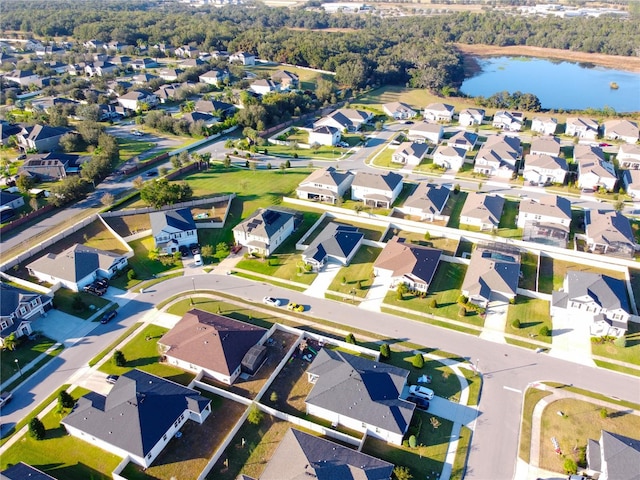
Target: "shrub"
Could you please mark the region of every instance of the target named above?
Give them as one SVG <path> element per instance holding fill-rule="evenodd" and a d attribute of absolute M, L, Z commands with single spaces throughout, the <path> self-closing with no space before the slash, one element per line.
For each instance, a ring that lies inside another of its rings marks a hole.
<path fill-rule="evenodd" d="M 347 281 L 346 276 L 343 276 L 341 282 L 342 285 L 346 285 Z"/>
<path fill-rule="evenodd" d="M 33 417 L 29 422 L 28 427 L 29 435 L 37 440 L 43 440 L 46 434 L 46 430 L 43 423 L 37 417 Z"/>
<path fill-rule="evenodd" d="M 575 461 L 571 458 L 566 458 L 564 462 L 564 466 L 565 473 L 570 474 L 576 474 L 577 472 L 577 465 Z"/>
<path fill-rule="evenodd" d="M 353 333 L 350 333 L 346 335 L 345 340 L 346 343 L 356 345 L 356 341 L 355 337 Z"/>
<path fill-rule="evenodd" d="M 540 328 L 539 333 L 539 335 L 545 337 L 550 336 L 551 332 L 549 328 L 545 325 L 544 325 Z"/>
<path fill-rule="evenodd" d="M 133 280 L 137 278 L 137 275 L 134 269 L 132 268 L 130 269 L 129 269 L 127 273 L 127 277 L 129 280 Z"/>
<path fill-rule="evenodd" d="M 468 299 L 466 296 L 462 295 L 460 295 L 457 299 L 457 303 L 461 305 L 465 305 L 468 303 Z"/>
<path fill-rule="evenodd" d="M 409 480 L 413 479 L 413 477 L 410 472 L 409 468 L 404 466 L 396 466 L 393 471 L 394 476 L 396 480 Z"/>
<path fill-rule="evenodd" d="M 266 168 L 269 170 L 273 169 L 272 168 L 272 164 L 270 162 L 266 164 Z M 266 154 L 266 149 L 265 152 Z"/>
<path fill-rule="evenodd" d="M 431 237 L 430 232 L 426 231 L 424 237 L 425 241 L 430 241 L 431 239 Z"/>
<path fill-rule="evenodd" d="M 250 406 L 250 411 L 247 417 L 247 420 L 253 425 L 258 425 L 260 424 L 262 420 L 264 415 L 262 411 L 258 408 L 256 404 L 252 404 L 251 408 Z"/>
<path fill-rule="evenodd" d="M 389 344 L 385 343 L 384 343 L 380 345 L 380 355 L 383 360 L 389 360 L 391 355 L 391 352 Z"/>
<path fill-rule="evenodd" d="M 512 323 L 513 328 L 516 329 L 520 329 L 521 327 L 521 323 L 519 319 L 515 319 Z"/>
<path fill-rule="evenodd" d="M 608 410 L 607 412 L 606 408 L 601 408 L 599 412 L 602 419 L 606 419 L 608 416 Z"/>
<path fill-rule="evenodd" d="M 516 298 L 514 297 L 510 299 L 509 302 L 510 305 L 515 305 L 516 301 Z"/>
<path fill-rule="evenodd" d="M 613 343 L 614 343 L 615 346 L 622 348 L 626 348 L 626 338 L 623 334 L 623 336 L 616 338 Z"/>
<path fill-rule="evenodd" d="M 417 442 L 415 435 L 411 435 L 409 438 L 409 447 L 412 448 L 416 448 Z"/>
<path fill-rule="evenodd" d="M 126 359 L 122 351 L 118 350 L 116 350 L 113 355 L 112 360 L 112 361 L 116 366 L 123 367 L 126 365 Z"/>
<path fill-rule="evenodd" d="M 363 289 L 362 280 L 359 279 L 357 282 L 357 287 L 360 291 L 361 290 Z"/>
<path fill-rule="evenodd" d="M 424 358 L 422 353 L 416 353 L 416 354 L 412 359 L 412 365 L 417 369 L 422 369 L 424 366 Z"/>
<path fill-rule="evenodd" d="M 85 304 L 80 294 L 76 294 L 73 298 L 72 308 L 76 311 L 81 311 L 85 308 Z"/>
<path fill-rule="evenodd" d="M 459 309 L 458 316 L 461 317 L 465 317 L 467 314 L 467 309 L 463 306 L 462 305 Z"/>
<path fill-rule="evenodd" d="M 276 403 L 278 400 L 278 395 L 276 391 L 273 391 L 270 396 L 270 400 L 272 403 Z"/>
<path fill-rule="evenodd" d="M 58 396 L 58 404 L 60 409 L 71 409 L 75 405 L 75 401 L 74 398 L 65 390 L 61 390 Z"/>
<path fill-rule="evenodd" d="M 290 168 L 291 166 L 291 164 L 289 160 L 286 160 L 285 164 L 285 168 Z M 296 153 L 295 155 L 294 153 L 294 158 L 298 158 Z"/>
<path fill-rule="evenodd" d="M 437 309 L 438 308 L 438 304 L 436 299 L 434 298 L 432 298 L 429 303 L 429 307 L 433 309 Z"/>

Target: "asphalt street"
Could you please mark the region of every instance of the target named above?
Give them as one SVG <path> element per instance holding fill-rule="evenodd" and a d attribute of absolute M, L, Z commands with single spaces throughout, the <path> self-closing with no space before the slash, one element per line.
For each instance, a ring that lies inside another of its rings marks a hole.
<path fill-rule="evenodd" d="M 96 328 L 77 344 L 66 350 L 37 375 L 33 376 L 14 392 L 14 399 L 2 412 L 2 432 L 22 418 L 35 406 L 62 384 L 67 383 L 82 369 L 93 356 L 111 343 L 128 327 L 144 318 L 156 303 L 181 292 L 187 297 L 192 291 L 194 283 L 196 289 L 211 289 L 257 302 L 267 295 L 305 305 L 309 315 L 339 323 L 348 328 L 368 330 L 386 337 L 389 342 L 407 341 L 458 354 L 477 364 L 484 378 L 480 409 L 469 458 L 467 479 L 513 479 L 517 455 L 519 426 L 522 403 L 522 393 L 530 383 L 546 380 L 570 384 L 610 396 L 637 402 L 640 397 L 640 379 L 573 363 L 504 344 L 488 342 L 477 337 L 385 314 L 367 311 L 345 304 L 324 299 L 310 298 L 301 293 L 280 288 L 269 284 L 252 282 L 241 277 L 212 274 L 171 279 L 151 287 L 121 308 L 114 322 L 106 325 L 96 324 Z"/>

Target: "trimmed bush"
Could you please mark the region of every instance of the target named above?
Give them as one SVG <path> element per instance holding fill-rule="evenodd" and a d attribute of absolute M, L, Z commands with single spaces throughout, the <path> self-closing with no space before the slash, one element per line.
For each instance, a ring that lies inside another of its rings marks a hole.
<path fill-rule="evenodd" d="M 137 278 L 137 274 L 133 268 L 130 268 L 127 273 L 127 277 L 129 280 L 133 280 Z M 179 251 L 178 253 L 180 253 Z"/>
<path fill-rule="evenodd" d="M 354 334 L 352 333 L 350 333 L 346 335 L 345 340 L 346 343 L 355 345 L 356 344 L 356 340 Z"/>
<path fill-rule="evenodd" d="M 46 434 L 46 430 L 41 420 L 35 417 L 30 420 L 28 425 L 28 429 L 29 435 L 37 440 L 43 440 Z"/>
<path fill-rule="evenodd" d="M 250 407 L 250 411 L 247 417 L 247 420 L 253 425 L 258 425 L 260 424 L 262 420 L 264 415 L 262 411 L 258 408 L 256 404 L 254 404 Z"/>
<path fill-rule="evenodd" d="M 622 348 L 626 348 L 626 336 L 623 335 L 623 336 L 616 338 L 613 343 L 614 343 L 615 346 Z"/>
<path fill-rule="evenodd" d="M 512 323 L 512 327 L 515 329 L 520 329 L 521 327 L 521 323 L 519 319 L 515 319 Z"/>
<path fill-rule="evenodd" d="M 465 317 L 467 314 L 467 309 L 463 306 L 462 305 L 459 309 L 458 316 L 461 317 Z"/>
<path fill-rule="evenodd" d="M 539 333 L 539 335 L 542 336 L 546 337 L 551 335 L 551 332 L 549 328 L 545 325 L 544 325 L 540 328 Z"/>
<path fill-rule="evenodd" d="M 388 343 L 384 343 L 380 345 L 380 355 L 383 360 L 387 360 L 390 359 L 391 353 L 390 347 Z"/>
<path fill-rule="evenodd" d="M 417 442 L 415 435 L 411 435 L 409 438 L 409 447 L 412 448 L 416 448 Z"/>
<path fill-rule="evenodd" d="M 126 365 L 126 359 L 122 351 L 118 350 L 116 350 L 113 355 L 112 360 L 112 361 L 116 366 L 123 367 Z"/>
<path fill-rule="evenodd" d="M 572 474 L 576 474 L 577 472 L 577 467 L 578 469 L 576 462 L 571 458 L 566 458 L 563 465 L 565 472 L 566 473 L 571 475 Z"/>
<path fill-rule="evenodd" d="M 457 303 L 461 305 L 465 305 L 468 303 L 468 299 L 466 296 L 462 295 L 460 295 L 457 299 Z"/>
<path fill-rule="evenodd" d="M 429 303 L 429 307 L 433 309 L 437 309 L 438 308 L 438 304 L 436 299 L 434 298 L 432 298 Z"/>
<path fill-rule="evenodd" d="M 412 359 L 412 365 L 417 369 L 422 369 L 424 366 L 424 358 L 422 353 L 417 353 Z"/>

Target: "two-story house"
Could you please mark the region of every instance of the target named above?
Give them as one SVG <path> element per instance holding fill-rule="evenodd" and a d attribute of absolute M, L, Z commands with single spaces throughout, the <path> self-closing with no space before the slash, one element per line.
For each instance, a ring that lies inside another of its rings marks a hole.
<path fill-rule="evenodd" d="M 342 108 L 333 112 L 317 121 L 314 125 L 314 127 L 325 126 L 332 126 L 342 131 L 355 132 L 360 130 L 363 124 L 368 123 L 373 117 L 373 113 L 359 110 Z"/>
<path fill-rule="evenodd" d="M 233 233 L 235 242 L 247 248 L 250 254 L 257 254 L 265 256 L 269 256 L 292 234 L 296 227 L 296 215 L 292 213 L 272 208 L 260 209 L 255 212 L 248 218 L 233 228 Z"/>
<path fill-rule="evenodd" d="M 309 135 L 308 140 L 310 145 L 318 144 L 316 145 L 335 146 L 340 142 L 341 138 L 341 132 L 338 128 L 330 126 L 320 126 L 309 131 Z"/>
<path fill-rule="evenodd" d="M 249 85 L 249 90 L 259 95 L 264 95 L 268 93 L 273 92 L 278 90 L 278 86 L 272 80 L 268 79 L 258 79 L 253 82 Z"/>
<path fill-rule="evenodd" d="M 548 195 L 538 198 L 522 199 L 519 204 L 519 213 L 517 219 L 517 227 L 523 229 L 523 240 L 565 248 L 569 237 L 571 219 L 571 201 L 563 197 L 555 195 Z"/>
<path fill-rule="evenodd" d="M 60 149 L 60 140 L 62 136 L 71 131 L 71 129 L 63 127 L 51 127 L 46 125 L 36 124 L 37 125 L 23 127 L 21 131 L 17 135 L 17 142 L 20 149 L 25 152 L 31 151 L 46 152 L 52 152 Z"/>
<path fill-rule="evenodd" d="M 229 72 L 225 70 L 213 69 L 199 76 L 199 82 L 217 86 L 218 86 L 229 80 Z"/>
<path fill-rule="evenodd" d="M 525 181 L 531 184 L 541 185 L 556 184 L 563 184 L 568 172 L 568 166 L 566 160 L 557 156 L 543 155 L 530 155 L 525 155 L 524 163 L 523 176 Z"/>
<path fill-rule="evenodd" d="M 149 107 L 152 108 L 158 104 L 158 99 L 154 93 L 143 89 L 139 89 L 137 90 L 133 90 L 119 97 L 117 101 L 124 108 L 135 111 L 141 108 L 144 103 Z"/>
<path fill-rule="evenodd" d="M 343 197 L 353 182 L 354 175 L 349 172 L 340 172 L 332 166 L 316 170 L 301 182 L 296 190 L 296 195 L 301 199 L 333 203 L 334 204 Z"/>
<path fill-rule="evenodd" d="M 559 156 L 561 149 L 560 141 L 555 137 L 545 137 L 543 138 L 536 138 L 532 139 L 530 150 L 530 154 L 535 155 L 542 155 Z"/>
<path fill-rule="evenodd" d="M 604 122 L 603 126 L 605 138 L 613 140 L 622 140 L 630 144 L 635 144 L 639 138 L 639 129 L 637 123 L 624 119 L 615 119 Z"/>
<path fill-rule="evenodd" d="M 447 140 L 447 145 L 454 147 L 461 148 L 468 152 L 473 150 L 476 144 L 479 136 L 475 133 L 462 130 L 463 131 L 459 131 Z"/>
<path fill-rule="evenodd" d="M 532 119 L 531 130 L 544 135 L 554 135 L 558 126 L 558 122 L 556 118 L 546 117 L 535 117 Z"/>
<path fill-rule="evenodd" d="M 271 76 L 271 80 L 279 85 L 279 89 L 282 91 L 295 90 L 299 88 L 299 77 L 295 74 L 286 70 L 280 70 L 275 72 Z"/>
<path fill-rule="evenodd" d="M 596 140 L 598 133 L 598 124 L 595 120 L 584 117 L 568 117 L 566 120 L 565 134 L 569 136 L 575 136 L 583 139 Z"/>
<path fill-rule="evenodd" d="M 625 144 L 620 145 L 617 156 L 617 159 L 619 164 L 619 168 L 623 169 L 636 170 L 640 169 L 640 145 L 634 144 L 629 144 L 625 143 Z"/>
<path fill-rule="evenodd" d="M 423 143 L 428 141 L 434 144 L 439 143 L 444 133 L 444 130 L 442 125 L 434 123 L 419 122 L 410 126 L 408 132 L 408 138 L 414 142 Z"/>
<path fill-rule="evenodd" d="M 452 122 L 454 113 L 454 106 L 448 104 L 440 103 L 433 103 L 424 108 L 423 116 L 425 121 L 434 122 Z"/>
<path fill-rule="evenodd" d="M 447 169 L 457 172 L 462 167 L 465 162 L 466 150 L 459 147 L 439 145 L 433 155 L 433 163 Z"/>
<path fill-rule="evenodd" d="M 256 56 L 247 52 L 241 51 L 229 56 L 229 63 L 239 63 L 246 66 L 251 66 L 255 65 L 255 59 L 256 61 Z"/>
<path fill-rule="evenodd" d="M 604 154 L 600 148 L 588 145 L 576 145 L 574 148 L 574 160 L 578 165 L 578 188 L 585 190 L 596 190 L 601 187 L 609 191 L 614 191 L 618 179 L 613 164 L 605 160 Z"/>
<path fill-rule="evenodd" d="M 524 114 L 521 112 L 497 111 L 494 116 L 492 123 L 493 127 L 501 129 L 507 131 L 519 131 L 521 130 L 525 120 Z"/>
<path fill-rule="evenodd" d="M 490 230 L 498 228 L 505 202 L 504 198 L 496 195 L 490 195 L 478 192 L 472 192 L 468 194 L 460 214 L 460 224 L 478 227 L 481 230 Z"/>
<path fill-rule="evenodd" d="M 379 174 L 362 171 L 358 171 L 355 176 L 351 185 L 351 200 L 362 201 L 366 205 L 376 208 L 391 208 L 391 206 L 402 190 L 403 182 L 403 176 L 391 171 L 384 174 Z"/>
<path fill-rule="evenodd" d="M 425 183 L 419 183 L 413 193 L 409 196 L 400 209 L 405 214 L 418 217 L 422 221 L 442 221 L 446 223 L 449 219 L 449 216 L 443 215 L 443 211 L 450 196 L 451 191 L 448 185 L 432 185 Z"/>
<path fill-rule="evenodd" d="M 53 298 L 39 293 L 18 288 L 4 283 L 0 283 L 0 346 L 4 345 L 4 339 L 12 334 L 17 338 L 30 335 L 32 332 L 31 321 L 53 308 L 52 304 Z"/>
<path fill-rule="evenodd" d="M 633 256 L 634 252 L 638 249 L 633 230 L 629 219 L 620 212 L 615 211 L 593 210 L 589 210 L 585 212 L 586 240 L 589 251 L 596 253 L 623 256 L 628 257 Z"/>
<path fill-rule="evenodd" d="M 522 153 L 522 149 L 520 139 L 516 137 L 494 135 L 488 137 L 486 141 L 477 154 L 474 165 L 474 172 L 483 174 L 490 177 L 494 176 L 502 178 L 511 178 L 516 171 L 516 162 L 521 159 Z"/>
<path fill-rule="evenodd" d="M 152 232 L 155 248 L 158 248 L 162 254 L 172 254 L 178 251 L 181 246 L 188 246 L 197 242 L 197 228 L 192 215 L 190 208 L 182 208 L 182 209 L 153 212 L 149 214 Z"/>
<path fill-rule="evenodd" d="M 519 281 L 520 267 L 520 255 L 516 252 L 503 252 L 481 247 L 477 247 L 472 253 L 470 261 L 461 289 L 462 294 L 466 296 L 470 302 L 484 308 L 488 306 L 489 302 L 497 300 L 508 302 L 515 298 Z"/>
<path fill-rule="evenodd" d="M 462 126 L 466 126 L 481 125 L 484 119 L 485 114 L 485 110 L 481 109 L 472 108 L 468 108 L 462 110 L 459 114 L 459 124 Z"/>

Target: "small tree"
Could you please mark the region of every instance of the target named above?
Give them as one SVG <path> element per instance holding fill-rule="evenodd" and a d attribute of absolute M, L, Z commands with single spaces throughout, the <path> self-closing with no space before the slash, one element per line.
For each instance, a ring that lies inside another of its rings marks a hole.
<path fill-rule="evenodd" d="M 544 325 L 540 328 L 539 333 L 539 335 L 545 337 L 550 336 L 551 333 L 549 328 L 545 325 Z"/>
<path fill-rule="evenodd" d="M 398 284 L 396 291 L 398 300 L 402 300 L 404 299 L 404 295 L 408 292 L 408 288 L 406 284 L 402 282 L 403 283 Z"/>
<path fill-rule="evenodd" d="M 571 458 L 566 458 L 563 466 L 566 473 L 571 475 L 572 474 L 576 474 L 577 472 L 577 467 L 578 469 L 576 462 Z"/>
<path fill-rule="evenodd" d="M 438 304 L 436 299 L 434 298 L 432 298 L 429 303 L 429 307 L 432 309 L 436 309 L 438 308 Z"/>
<path fill-rule="evenodd" d="M 5 338 L 3 344 L 3 349 L 7 349 L 7 350 L 11 351 L 15 350 L 17 344 L 17 340 L 15 334 L 15 332 L 13 332 Z"/>
<path fill-rule="evenodd" d="M 73 310 L 77 311 L 81 311 L 85 308 L 85 304 L 80 294 L 76 294 L 73 299 L 72 306 Z"/>
<path fill-rule="evenodd" d="M 142 189 L 144 185 L 144 181 L 142 177 L 140 175 L 133 180 L 133 187 L 137 190 L 138 190 Z"/>
<path fill-rule="evenodd" d="M 130 280 L 135 280 L 137 277 L 137 275 L 134 269 L 132 268 L 130 268 L 127 273 L 127 278 Z"/>
<path fill-rule="evenodd" d="M 108 193 L 103 194 L 100 200 L 101 204 L 105 206 L 111 206 L 114 202 L 115 198 L 112 194 L 107 192 Z"/>
<path fill-rule="evenodd" d="M 396 480 L 409 480 L 413 479 L 413 476 L 412 476 L 408 467 L 402 466 L 396 466 L 393 471 L 393 474 Z"/>
<path fill-rule="evenodd" d="M 343 276 L 341 282 L 342 285 L 346 285 L 347 281 L 346 276 Z"/>
<path fill-rule="evenodd" d="M 425 241 L 429 241 L 431 240 L 431 236 L 429 231 L 426 231 L 424 237 Z"/>
<path fill-rule="evenodd" d="M 380 345 L 380 355 L 383 360 L 389 360 L 391 355 L 391 350 L 389 344 L 385 343 L 384 343 Z"/>
<path fill-rule="evenodd" d="M 46 430 L 43 423 L 37 417 L 33 417 L 29 422 L 28 427 L 29 435 L 37 440 L 43 440 L 46 434 Z"/>
<path fill-rule="evenodd" d="M 118 350 L 116 350 L 113 355 L 112 360 L 112 361 L 116 366 L 123 367 L 126 365 L 126 359 L 122 351 Z"/>
<path fill-rule="evenodd" d="M 223 164 L 225 168 L 229 168 L 231 165 L 231 160 L 229 156 L 230 155 L 226 155 Z"/>
<path fill-rule="evenodd" d="M 38 210 L 39 207 L 38 202 L 38 201 L 35 197 L 30 199 L 29 204 L 30 208 L 34 211 Z"/>
<path fill-rule="evenodd" d="M 408 442 L 410 448 L 416 448 L 417 444 L 416 436 L 415 435 L 411 435 Z"/>
<path fill-rule="evenodd" d="M 461 185 L 457 184 L 454 186 L 453 193 L 457 195 L 460 191 L 460 186 Z"/>
<path fill-rule="evenodd" d="M 604 408 L 601 408 L 599 412 L 602 419 L 606 419 L 608 417 L 608 413 L 607 409 L 603 407 Z"/>
<path fill-rule="evenodd" d="M 17 178 L 16 182 L 16 186 L 21 193 L 27 193 L 35 185 L 35 181 L 33 177 L 29 175 L 23 173 Z"/>
<path fill-rule="evenodd" d="M 286 160 L 285 164 L 285 168 L 287 168 L 287 169 L 291 167 L 291 162 L 288 160 Z M 293 157 L 296 158 L 298 157 Z"/>
<path fill-rule="evenodd" d="M 422 369 L 424 366 L 424 358 L 422 353 L 416 353 L 414 357 L 412 359 L 412 365 L 417 369 Z"/>
<path fill-rule="evenodd" d="M 516 329 L 520 329 L 521 327 L 521 323 L 519 319 L 515 319 L 512 323 L 513 328 Z"/>
<path fill-rule="evenodd" d="M 356 344 L 356 340 L 354 334 L 352 333 L 350 333 L 346 335 L 345 340 L 346 343 L 355 345 Z"/>
<path fill-rule="evenodd" d="M 276 391 L 272 391 L 271 395 L 270 396 L 270 400 L 272 403 L 276 403 L 278 400 L 278 395 Z"/>
<path fill-rule="evenodd" d="M 248 413 L 247 420 L 253 425 L 258 425 L 260 424 L 262 420 L 264 415 L 262 411 L 258 408 L 256 404 L 252 404 L 250 408 L 249 415 Z"/>
<path fill-rule="evenodd" d="M 465 305 L 468 303 L 468 299 L 466 296 L 462 295 L 460 295 L 457 299 L 457 303 L 460 305 Z"/>
<path fill-rule="evenodd" d="M 60 410 L 65 409 L 71 409 L 75 405 L 75 401 L 73 397 L 65 390 L 61 390 L 58 396 L 58 405 Z"/>
<path fill-rule="evenodd" d="M 214 255 L 214 250 L 212 245 L 207 244 L 202 246 L 201 250 L 201 254 L 203 258 L 212 258 Z"/>
<path fill-rule="evenodd" d="M 467 311 L 466 307 L 462 306 L 459 309 L 458 316 L 461 317 L 465 317 L 467 315 Z"/>

